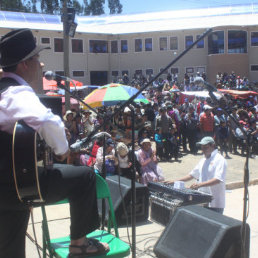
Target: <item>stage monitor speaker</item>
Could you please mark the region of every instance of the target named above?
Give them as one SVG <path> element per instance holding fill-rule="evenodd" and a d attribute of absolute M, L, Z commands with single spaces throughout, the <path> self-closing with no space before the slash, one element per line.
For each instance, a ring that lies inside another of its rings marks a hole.
<path fill-rule="evenodd" d="M 119 176 L 108 176 L 106 179 L 107 183 L 108 183 L 114 208 L 116 219 L 118 225 L 126 225 L 127 222 L 126 217 L 127 212 L 129 226 L 131 223 L 131 207 L 132 209 L 131 200 L 131 193 L 132 195 L 131 186 L 131 180 L 124 177 L 120 177 L 121 194 L 120 195 L 119 182 Z M 148 219 L 149 211 L 149 194 L 147 186 L 145 186 L 136 182 L 135 184 L 136 196 L 136 203 L 135 208 L 136 218 L 136 222 L 144 221 Z M 126 214 L 124 210 L 122 201 L 124 201 L 126 212 Z M 99 211 L 101 211 L 99 202 Z"/>
<path fill-rule="evenodd" d="M 38 96 L 42 104 L 46 106 L 46 107 L 51 109 L 54 114 L 58 115 L 62 120 L 62 98 L 57 96 L 49 96 L 41 94 L 38 94 Z"/>
<path fill-rule="evenodd" d="M 200 206 L 186 206 L 177 209 L 174 215 L 160 237 L 154 247 L 154 252 L 158 258 L 241 258 L 241 228 L 242 222 L 207 209 Z M 250 230 L 249 226 L 247 223 L 246 232 L 246 239 L 245 252 L 249 258 Z"/>

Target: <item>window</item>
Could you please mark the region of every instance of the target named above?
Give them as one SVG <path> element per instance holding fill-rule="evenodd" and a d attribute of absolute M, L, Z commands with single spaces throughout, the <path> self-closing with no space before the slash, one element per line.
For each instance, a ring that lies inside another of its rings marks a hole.
<path fill-rule="evenodd" d="M 247 53 L 247 32 L 245 31 L 230 30 L 229 32 L 228 30 L 228 53 Z"/>
<path fill-rule="evenodd" d="M 118 75 L 118 71 L 113 71 L 112 70 L 111 75 L 117 77 Z"/>
<path fill-rule="evenodd" d="M 178 74 L 179 73 L 179 69 L 177 68 L 171 68 L 170 72 L 171 70 L 171 74 Z"/>
<path fill-rule="evenodd" d="M 44 44 L 50 44 L 50 38 L 41 38 L 41 43 Z"/>
<path fill-rule="evenodd" d="M 141 52 L 142 50 L 142 39 L 135 39 L 135 52 Z"/>
<path fill-rule="evenodd" d="M 73 71 L 73 77 L 84 77 L 84 71 Z"/>
<path fill-rule="evenodd" d="M 63 52 L 63 39 L 59 38 L 54 38 L 54 52 Z"/>
<path fill-rule="evenodd" d="M 167 74 L 169 72 L 167 70 L 163 72 L 163 74 Z M 161 71 L 165 68 L 160 68 L 160 73 Z"/>
<path fill-rule="evenodd" d="M 196 48 L 204 48 L 204 39 L 201 40 L 197 43 Z M 200 35 L 197 35 L 196 37 L 197 41 L 200 37 Z"/>
<path fill-rule="evenodd" d="M 72 39 L 72 53 L 83 53 L 83 40 L 81 39 Z"/>
<path fill-rule="evenodd" d="M 153 73 L 153 69 L 146 69 L 146 75 L 152 75 Z"/>
<path fill-rule="evenodd" d="M 135 70 L 135 74 L 138 75 L 142 75 L 142 70 Z"/>
<path fill-rule="evenodd" d="M 108 53 L 108 42 L 103 40 L 90 40 L 90 53 Z"/>
<path fill-rule="evenodd" d="M 159 39 L 160 49 L 162 51 L 167 50 L 167 37 L 162 37 Z"/>
<path fill-rule="evenodd" d="M 205 73 L 205 67 L 197 67 L 196 70 L 196 72 L 199 72 L 200 74 Z"/>
<path fill-rule="evenodd" d="M 121 53 L 127 53 L 128 51 L 128 47 L 127 40 L 121 40 Z"/>
<path fill-rule="evenodd" d="M 146 38 L 145 41 L 145 51 L 152 51 L 152 38 Z"/>
<path fill-rule="evenodd" d="M 118 44 L 117 40 L 113 40 L 115 41 L 111 41 L 111 53 L 118 53 Z"/>
<path fill-rule="evenodd" d="M 193 36 L 185 36 L 185 47 L 186 49 L 192 45 L 193 43 Z"/>
<path fill-rule="evenodd" d="M 186 67 L 186 72 L 187 74 L 192 73 L 194 73 L 194 68 L 190 67 L 188 67 L 187 69 Z"/>
<path fill-rule="evenodd" d="M 178 48 L 178 38 L 176 37 L 170 37 L 170 50 L 177 50 Z"/>
<path fill-rule="evenodd" d="M 127 70 L 123 70 L 122 73 L 122 77 L 125 73 L 126 74 L 129 76 L 129 71 Z"/>
<path fill-rule="evenodd" d="M 258 32 L 251 32 L 251 46 L 258 46 Z"/>
<path fill-rule="evenodd" d="M 224 52 L 224 32 L 222 31 L 218 31 L 211 33 L 208 37 L 208 54 L 223 54 Z"/>
<path fill-rule="evenodd" d="M 64 71 L 56 71 L 55 73 L 58 75 L 63 76 L 64 76 Z"/>
<path fill-rule="evenodd" d="M 251 71 L 258 71 L 258 65 L 251 65 Z"/>

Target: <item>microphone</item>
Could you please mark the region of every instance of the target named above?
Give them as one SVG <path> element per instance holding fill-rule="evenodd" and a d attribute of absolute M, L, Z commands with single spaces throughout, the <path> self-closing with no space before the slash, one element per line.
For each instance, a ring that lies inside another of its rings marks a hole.
<path fill-rule="evenodd" d="M 101 136 L 105 136 L 109 138 L 111 138 L 111 135 L 109 133 L 105 132 L 99 132 L 89 139 L 89 137 L 86 137 L 82 139 L 77 141 L 71 145 L 70 146 L 71 151 L 75 152 L 80 150 L 81 146 L 87 142 L 87 143 Z"/>
<path fill-rule="evenodd" d="M 47 71 L 44 76 L 47 80 L 51 80 L 62 81 L 60 80 L 68 81 L 72 81 L 72 79 L 68 77 L 63 76 L 56 74 L 55 73 L 51 71 Z"/>

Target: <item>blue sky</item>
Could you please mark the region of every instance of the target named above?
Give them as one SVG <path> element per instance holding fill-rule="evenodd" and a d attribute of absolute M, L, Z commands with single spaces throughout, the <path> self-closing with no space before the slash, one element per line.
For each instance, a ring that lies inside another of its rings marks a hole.
<path fill-rule="evenodd" d="M 246 4 L 257 3 L 258 5 L 258 1 L 242 0 L 187 0 L 120 0 L 120 2 L 123 6 L 123 10 L 122 14 L 139 13 L 149 12 L 162 11 L 170 10 L 177 9 L 175 10 L 181 9 L 202 8 L 206 8 L 210 7 L 227 5 L 242 4 Z M 108 10 L 106 10 L 106 14 L 108 14 Z M 105 1 L 108 2 L 107 0 Z"/>

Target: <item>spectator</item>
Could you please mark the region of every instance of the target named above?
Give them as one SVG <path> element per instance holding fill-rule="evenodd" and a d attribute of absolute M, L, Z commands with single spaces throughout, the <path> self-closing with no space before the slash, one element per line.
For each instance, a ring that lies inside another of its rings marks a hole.
<path fill-rule="evenodd" d="M 149 181 L 150 182 L 156 182 L 163 181 L 164 179 L 161 168 L 157 165 L 158 161 L 157 160 L 156 154 L 153 150 L 151 146 L 151 142 L 150 139 L 146 138 L 141 143 L 142 147 L 141 148 L 138 152 L 138 159 L 141 165 L 141 175 L 140 182 L 145 185 L 147 185 Z"/>
<path fill-rule="evenodd" d="M 209 136 L 213 137 L 214 135 L 214 116 L 212 112 L 211 111 L 212 109 L 213 108 L 208 105 L 204 105 L 204 111 L 200 116 L 200 125 L 201 133 L 203 137 L 205 136 Z"/>

